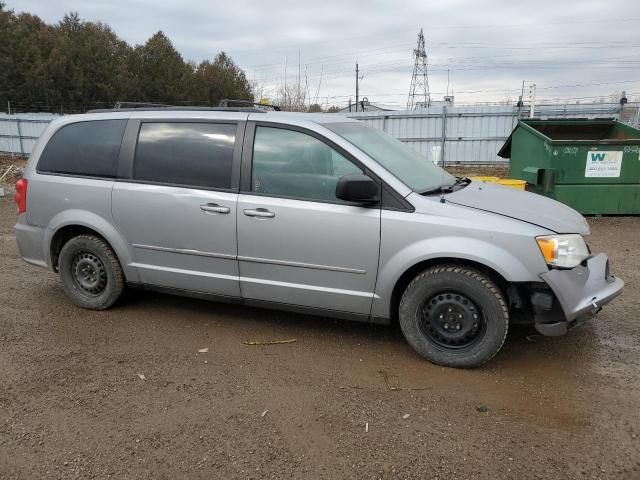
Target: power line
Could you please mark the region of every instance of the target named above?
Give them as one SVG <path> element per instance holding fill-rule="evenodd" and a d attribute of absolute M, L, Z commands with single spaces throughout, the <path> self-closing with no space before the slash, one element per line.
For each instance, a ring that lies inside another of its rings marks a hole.
<path fill-rule="evenodd" d="M 439 68 L 430 67 L 430 72 L 445 72 L 450 71 L 466 72 L 496 69 L 505 70 L 518 70 L 529 69 L 544 70 L 563 69 L 570 65 L 578 65 L 580 69 L 599 69 L 603 68 L 614 69 L 637 69 L 640 61 L 617 61 L 613 59 L 598 62 L 594 61 L 588 62 L 584 60 L 568 61 L 559 60 L 554 62 L 545 61 L 531 62 L 505 62 L 492 64 L 482 63 L 467 63 L 463 64 L 447 63 L 439 64 Z M 406 62 L 382 62 L 382 63 L 366 65 L 364 67 L 368 73 L 378 73 L 382 72 L 391 73 L 398 73 L 406 70 L 412 65 Z M 324 71 L 323 78 L 334 77 L 344 77 L 351 73 L 351 69 L 339 69 L 331 71 Z M 308 75 L 309 79 L 319 78 L 317 75 Z M 271 77 L 275 82 L 280 77 Z"/>
<path fill-rule="evenodd" d="M 609 18 L 592 20 L 527 23 L 503 24 L 449 25 L 438 25 L 428 28 L 429 31 L 455 29 L 471 29 L 519 28 L 576 24 L 604 24 L 615 23 L 615 24 L 640 21 L 640 17 L 625 17 L 615 19 Z M 227 49 L 229 53 L 248 52 L 262 52 L 274 50 L 289 49 L 297 49 L 307 45 L 322 44 L 326 44 L 330 42 L 343 42 L 347 40 L 375 37 L 379 38 L 385 35 L 401 33 L 407 33 L 415 30 L 411 29 L 400 29 L 398 30 L 377 31 L 374 33 L 338 38 L 329 41 L 325 38 L 294 44 L 290 43 L 283 45 L 265 48 L 233 49 L 235 48 Z"/>
<path fill-rule="evenodd" d="M 523 51 L 534 51 L 538 53 L 542 51 L 553 49 L 582 49 L 605 48 L 640 48 L 640 43 L 632 44 L 625 42 L 607 42 L 611 44 L 594 45 L 595 42 L 575 42 L 572 44 L 567 43 L 557 44 L 549 42 L 530 43 L 526 45 L 501 45 L 468 43 L 452 44 L 448 42 L 443 42 L 439 43 L 429 43 L 432 48 L 438 46 L 449 49 L 484 49 L 517 50 L 518 53 L 507 54 L 503 55 L 488 55 L 482 56 L 460 57 L 470 59 L 479 58 L 489 58 L 513 56 L 521 56 Z M 310 57 L 309 61 L 305 62 L 305 65 L 314 65 L 321 64 L 325 66 L 344 64 L 352 64 L 354 59 L 369 56 L 387 55 L 407 51 L 403 48 L 411 44 L 400 44 L 393 46 L 347 52 L 330 56 Z M 245 68 L 253 70 L 263 70 L 271 68 L 279 68 L 283 65 L 282 61 L 272 63 L 253 65 L 244 65 Z M 334 58 L 339 58 L 345 56 L 344 60 L 328 63 L 325 61 Z M 379 53 L 386 50 L 388 52 Z"/>
<path fill-rule="evenodd" d="M 626 83 L 640 83 L 640 80 L 628 80 L 630 81 L 608 82 L 603 82 L 580 84 L 551 85 L 544 87 L 537 87 L 538 90 L 543 90 L 578 87 L 585 86 L 593 86 L 612 85 Z M 494 93 L 515 93 L 520 92 L 520 88 L 515 88 L 511 89 L 489 89 L 467 90 L 460 90 L 456 93 L 463 94 Z M 390 96 L 405 96 L 405 93 L 395 92 L 367 92 L 366 94 L 371 97 Z M 323 96 L 323 98 L 335 99 L 340 98 L 347 98 L 353 95 L 335 95 L 333 96 Z M 446 92 L 430 92 L 434 95 L 441 95 Z M 604 95 L 598 95 L 590 98 L 599 98 Z M 627 95 L 633 95 L 636 93 L 630 93 Z M 586 97 L 574 97 L 577 98 L 588 98 Z"/>

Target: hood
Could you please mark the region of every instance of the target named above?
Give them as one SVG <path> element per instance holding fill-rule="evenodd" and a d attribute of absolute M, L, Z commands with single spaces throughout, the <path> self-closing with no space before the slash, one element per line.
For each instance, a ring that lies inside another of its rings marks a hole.
<path fill-rule="evenodd" d="M 573 209 L 559 202 L 544 196 L 499 185 L 493 183 L 478 181 L 472 181 L 468 186 L 445 196 L 446 201 L 455 204 L 506 216 L 536 225 L 558 233 L 575 233 L 586 235 L 590 233 L 588 224 L 582 215 Z"/>

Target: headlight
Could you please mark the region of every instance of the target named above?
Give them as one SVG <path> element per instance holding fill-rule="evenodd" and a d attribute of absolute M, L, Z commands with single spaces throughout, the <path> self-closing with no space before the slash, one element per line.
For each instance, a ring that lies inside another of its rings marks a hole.
<path fill-rule="evenodd" d="M 589 252 L 585 242 L 581 235 L 577 234 L 568 234 L 564 235 L 553 235 L 536 237 L 537 243 L 547 264 L 551 266 L 567 268 L 572 268 L 578 265 L 589 256 Z"/>

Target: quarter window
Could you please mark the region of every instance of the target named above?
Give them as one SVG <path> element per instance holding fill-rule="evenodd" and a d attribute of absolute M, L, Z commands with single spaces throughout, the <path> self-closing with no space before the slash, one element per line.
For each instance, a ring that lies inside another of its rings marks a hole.
<path fill-rule="evenodd" d="M 64 126 L 54 134 L 47 144 L 39 160 L 37 169 L 41 172 L 45 172 L 98 177 L 114 178 L 117 174 L 118 159 L 121 143 L 127 120 L 98 120 L 74 123 Z"/>
<path fill-rule="evenodd" d="M 335 195 L 336 184 L 339 178 L 344 175 L 363 173 L 363 170 L 323 142 L 309 135 L 300 132 L 278 128 L 266 127 L 257 127 L 254 144 L 252 175 L 252 191 L 259 193 L 316 200 L 339 201 Z"/>
<path fill-rule="evenodd" d="M 231 188 L 231 179 L 236 128 L 236 124 L 198 123 L 177 122 L 173 123 L 151 122 L 141 124 L 134 162 L 134 179 L 167 184 L 226 189 Z"/>

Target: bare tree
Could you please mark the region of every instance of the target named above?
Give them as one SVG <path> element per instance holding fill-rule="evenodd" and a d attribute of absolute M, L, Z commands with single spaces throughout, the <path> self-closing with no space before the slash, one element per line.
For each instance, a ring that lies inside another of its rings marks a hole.
<path fill-rule="evenodd" d="M 298 75 L 293 83 L 287 83 L 287 64 L 285 59 L 285 70 L 284 83 L 275 87 L 269 87 L 263 82 L 254 79 L 251 83 L 254 101 L 258 102 L 264 98 L 270 98 L 270 103 L 278 106 L 285 111 L 306 112 L 310 111 L 312 104 L 316 104 L 313 110 L 318 111 L 318 97 L 322 80 L 322 72 L 315 91 L 315 100 L 312 96 L 313 87 L 309 82 L 306 65 L 303 73 L 300 64 L 298 67 Z"/>
<path fill-rule="evenodd" d="M 275 102 L 282 110 L 287 111 L 304 112 L 308 109 L 306 101 L 306 91 L 300 88 L 296 83 L 292 85 L 282 85 L 278 87 L 276 94 L 276 100 Z"/>
<path fill-rule="evenodd" d="M 255 79 L 250 82 L 251 86 L 251 90 L 254 102 L 260 102 L 262 99 L 269 98 L 270 94 L 272 90 L 263 82 Z"/>

